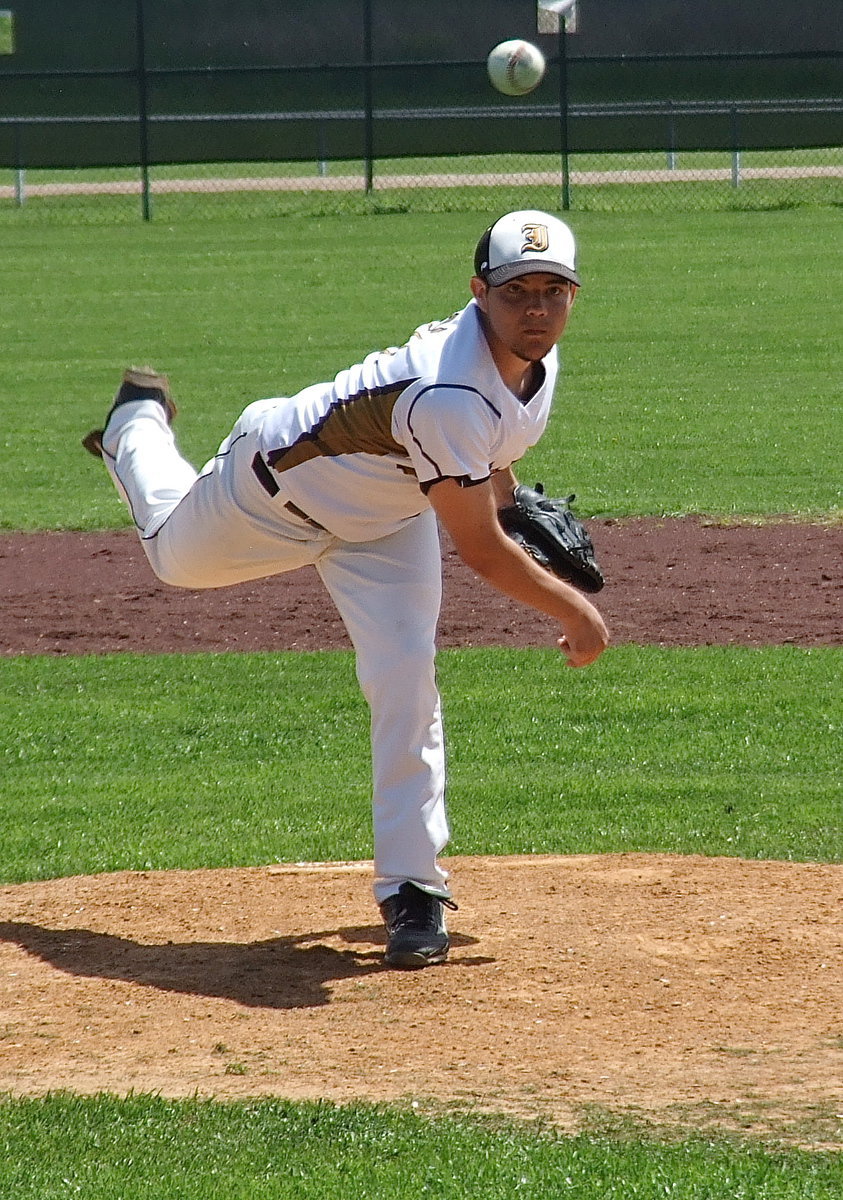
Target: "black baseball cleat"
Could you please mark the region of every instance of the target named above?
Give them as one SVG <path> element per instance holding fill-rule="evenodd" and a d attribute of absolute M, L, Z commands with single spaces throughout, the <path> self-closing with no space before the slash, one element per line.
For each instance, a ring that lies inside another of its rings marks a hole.
<path fill-rule="evenodd" d="M 105 425 L 116 408 L 128 402 L 144 400 L 154 400 L 162 404 L 170 424 L 178 411 L 171 395 L 168 377 L 155 371 L 147 366 L 139 368 L 131 367 L 124 371 L 122 381 L 106 419 Z M 102 442 L 104 428 L 91 430 L 82 440 L 83 447 L 96 457 L 102 457 L 103 451 Z"/>
<path fill-rule="evenodd" d="M 457 909 L 454 901 L 426 892 L 409 881 L 402 884 L 397 894 L 388 897 L 379 907 L 387 928 L 387 947 L 384 961 L 387 966 L 412 969 L 445 963 L 450 945 L 445 923 L 443 908 Z"/>

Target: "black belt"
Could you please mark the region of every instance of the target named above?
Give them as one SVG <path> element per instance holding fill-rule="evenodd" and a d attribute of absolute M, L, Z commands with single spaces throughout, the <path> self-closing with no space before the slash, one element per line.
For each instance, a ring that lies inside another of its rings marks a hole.
<path fill-rule="evenodd" d="M 256 453 L 252 461 L 253 472 L 263 488 L 273 498 L 278 495 L 280 488 L 274 477 L 270 468 L 263 458 L 260 453 Z M 294 515 L 316 529 L 324 530 L 324 526 L 317 522 L 291 501 L 287 501 L 284 507 Z"/>

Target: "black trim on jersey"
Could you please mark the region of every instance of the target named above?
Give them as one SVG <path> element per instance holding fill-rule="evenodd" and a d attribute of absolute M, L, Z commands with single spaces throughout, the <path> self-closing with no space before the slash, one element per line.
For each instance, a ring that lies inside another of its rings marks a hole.
<path fill-rule="evenodd" d="M 454 480 L 460 488 L 467 488 L 479 485 L 487 482 L 491 478 L 491 474 L 479 479 L 475 479 L 465 476 L 440 476 L 434 479 L 419 483 L 421 492 L 426 495 L 433 486 L 438 483 L 450 479 Z"/>
<path fill-rule="evenodd" d="M 415 443 L 422 455 L 433 468 L 440 472 L 439 478 L 452 478 L 441 473 L 441 469 L 438 463 L 427 454 L 413 430 L 411 420 L 413 410 L 418 400 L 428 392 L 440 388 L 447 388 L 451 390 L 469 392 L 479 396 L 492 411 L 498 419 L 502 419 L 502 414 L 486 396 L 473 386 L 438 382 L 421 388 L 410 404 L 407 415 L 407 425 Z M 474 482 L 483 482 L 482 479 Z"/>
<path fill-rule="evenodd" d="M 304 443 L 319 444 L 321 430 L 331 419 L 335 411 L 353 404 L 358 400 L 365 398 L 375 398 L 394 393 L 396 397 L 408 387 L 418 381 L 418 376 L 371 388 L 364 388 L 347 397 L 340 397 L 333 401 L 319 420 L 307 430 L 303 431 L 291 444 L 266 452 L 265 459 L 271 468 L 277 468 L 277 464 L 292 450 Z M 337 456 L 325 450 L 319 451 L 329 457 Z M 349 454 L 357 451 L 348 451 Z"/>

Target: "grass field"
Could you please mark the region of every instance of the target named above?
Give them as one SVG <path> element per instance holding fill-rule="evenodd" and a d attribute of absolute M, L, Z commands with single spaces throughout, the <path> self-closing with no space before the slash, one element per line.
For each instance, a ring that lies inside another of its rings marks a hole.
<path fill-rule="evenodd" d="M 0 373 L 0 522 L 5 529 L 103 529 L 127 523 L 98 466 L 77 447 L 80 433 L 100 421 L 124 362 L 150 358 L 170 370 L 181 405 L 181 443 L 197 462 L 210 454 L 242 406 L 258 396 L 289 392 L 463 304 L 471 248 L 489 213 L 266 219 L 92 229 L 14 226 L 0 266 L 0 329 L 6 350 Z M 784 212 L 573 217 L 585 281 L 564 350 L 566 373 L 549 433 L 523 472 L 577 491 L 585 514 L 705 513 L 730 518 L 797 514 L 827 521 L 840 519 L 840 346 L 835 334 L 841 282 L 840 212 L 821 208 Z M 560 675 L 556 656 L 539 652 L 454 652 L 442 656 L 440 670 L 451 739 L 455 852 L 490 853 L 631 849 L 841 861 L 839 786 L 840 651 L 661 650 L 627 646 L 584 673 Z M 279 857 L 362 858 L 370 852 L 365 717 L 348 654 L 2 660 L 2 877 L 12 881 L 123 867 L 261 862 Z M 523 1196 L 785 1200 L 839 1197 L 843 1180 L 841 1157 L 691 1136 L 672 1142 L 633 1129 L 568 1138 L 548 1130 L 376 1109 L 55 1096 L 0 1104 L 0 1196 L 176 1197 Z M 282 817 L 259 776 L 261 765 L 282 763 L 287 780 Z M 271 737 L 254 703 L 282 668 Z M 290 748 L 297 726 L 324 730 L 317 757 Z M 487 791 L 489 761 L 507 799 L 505 823 Z M 559 719 L 536 724 L 534 697 L 547 696 Z"/>
<path fill-rule="evenodd" d="M 569 1139 L 551 1130 L 494 1121 L 472 1121 L 360 1106 L 294 1105 L 272 1101 L 218 1105 L 197 1100 L 172 1102 L 153 1097 L 132 1097 L 120 1103 L 103 1096 L 84 1101 L 61 1095 L 0 1107 L 0 1194 L 15 1200 L 58 1200 L 72 1194 L 104 1200 L 251 1200 L 349 1199 L 423 1196 L 436 1200 L 484 1200 L 488 1197 L 539 1200 L 568 1196 L 583 1200 L 650 1200 L 663 1196 L 685 1200 L 835 1200 L 843 1186 L 843 1161 L 833 1155 L 792 1150 L 770 1153 L 758 1146 L 713 1141 L 697 1135 L 667 1145 L 648 1139 L 588 1134 Z"/>
<path fill-rule="evenodd" d="M 439 671 L 448 726 L 454 854 L 591 853 L 642 850 L 802 860 L 840 860 L 843 835 L 838 788 L 839 753 L 832 734 L 843 718 L 840 652 L 773 647 L 762 651 L 710 647 L 687 651 L 628 646 L 618 648 L 587 672 L 561 672 L 557 651 L 448 651 L 440 655 Z M 0 879 L 14 881 L 143 868 L 220 866 L 370 857 L 368 731 L 349 653 L 0 659 L 0 743 L 5 747 L 0 809 L 13 817 L 0 827 Z M 536 721 L 535 697 L 542 697 L 542 720 Z"/>
<path fill-rule="evenodd" d="M 0 266 L 0 287 L 6 299 L 0 322 L 6 353 L 0 372 L 0 410 L 4 424 L 0 479 L 0 524 L 7 528 L 99 528 L 125 522 L 95 463 L 74 458 L 80 434 L 101 420 L 124 362 L 151 358 L 170 371 L 182 410 L 178 430 L 187 455 L 200 462 L 212 454 L 244 404 L 261 396 L 285 394 L 336 371 L 375 347 L 403 341 L 418 323 L 449 313 L 464 303 L 473 243 L 490 213 L 443 216 L 411 215 L 96 229 L 16 229 Z M 804 514 L 822 518 L 840 511 L 840 352 L 831 321 L 843 283 L 838 213 L 832 208 L 792 212 L 616 217 L 585 213 L 576 220 L 584 284 L 563 349 L 565 374 L 551 428 L 524 465 L 527 472 L 577 492 L 583 514 Z M 365 315 L 360 313 L 361 268 L 371 255 L 385 264 L 365 277 Z"/>

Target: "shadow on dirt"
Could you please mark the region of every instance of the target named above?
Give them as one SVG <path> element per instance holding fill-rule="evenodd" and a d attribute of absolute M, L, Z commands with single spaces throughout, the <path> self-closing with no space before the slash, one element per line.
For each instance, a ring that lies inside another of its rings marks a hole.
<path fill-rule="evenodd" d="M 322 1006 L 332 1001 L 330 985 L 341 979 L 367 976 L 387 970 L 382 961 L 384 931 L 381 926 L 350 927 L 247 943 L 206 942 L 147 944 L 114 935 L 83 929 L 53 929 L 25 922 L 0 922 L 0 940 L 19 945 L 27 953 L 72 976 L 125 981 L 165 991 L 227 999 L 252 1008 L 286 1009 Z M 338 949 L 324 943 L 329 939 L 337 939 L 361 949 Z M 451 939 L 454 946 L 471 944 L 476 940 L 456 934 Z M 460 967 L 490 961 L 482 958 L 461 958 Z"/>

